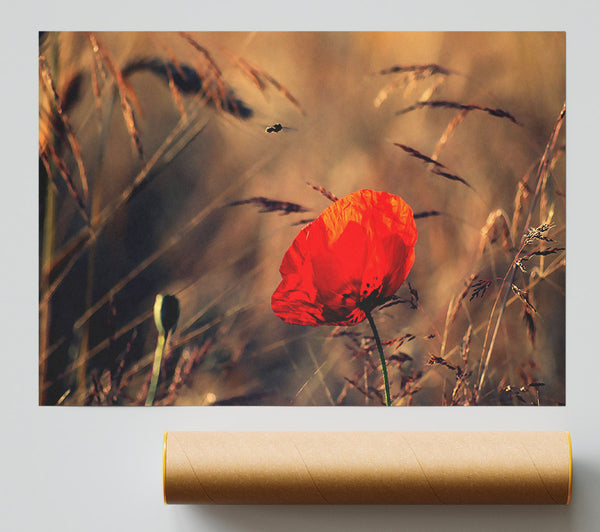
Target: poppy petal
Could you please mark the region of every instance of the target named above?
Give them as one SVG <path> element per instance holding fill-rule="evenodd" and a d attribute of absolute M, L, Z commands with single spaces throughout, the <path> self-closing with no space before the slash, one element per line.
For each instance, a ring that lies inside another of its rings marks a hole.
<path fill-rule="evenodd" d="M 284 256 L 280 269 L 282 280 L 272 297 L 272 307 L 276 315 L 288 323 L 307 325 L 353 325 L 365 319 L 365 310 L 371 310 L 391 297 L 405 280 L 414 262 L 414 251 L 417 235 L 412 209 L 398 196 L 369 190 L 361 190 L 335 202 L 314 221 L 300 232 Z"/>

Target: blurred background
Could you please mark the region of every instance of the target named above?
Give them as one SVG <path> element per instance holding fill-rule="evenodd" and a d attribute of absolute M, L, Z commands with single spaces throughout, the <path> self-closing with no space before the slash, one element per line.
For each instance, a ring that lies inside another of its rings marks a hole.
<path fill-rule="evenodd" d="M 270 297 L 278 284 L 281 259 L 301 227 L 330 204 L 328 192 L 339 198 L 364 187 L 402 195 L 417 215 L 416 262 L 394 305 L 373 314 L 385 345 L 395 405 L 565 404 L 565 136 L 561 113 L 565 99 L 565 33 L 302 33 L 44 33 L 40 34 L 40 404 L 113 405 L 145 404 L 157 338 L 152 310 L 157 293 L 176 295 L 180 303 L 179 323 L 167 344 L 155 404 L 381 405 L 382 385 L 378 356 L 367 322 L 348 328 L 292 326 L 280 321 L 270 309 Z"/>

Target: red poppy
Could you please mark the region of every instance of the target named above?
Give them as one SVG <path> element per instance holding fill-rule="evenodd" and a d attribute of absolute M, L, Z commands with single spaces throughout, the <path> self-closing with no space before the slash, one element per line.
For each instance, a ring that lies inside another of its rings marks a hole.
<path fill-rule="evenodd" d="M 414 262 L 414 251 L 417 235 L 412 209 L 400 197 L 384 192 L 361 190 L 336 201 L 300 232 L 285 255 L 280 268 L 282 280 L 272 297 L 271 305 L 275 314 L 288 323 L 304 325 L 354 325 L 364 320 L 367 312 L 389 300 L 405 280 Z"/>

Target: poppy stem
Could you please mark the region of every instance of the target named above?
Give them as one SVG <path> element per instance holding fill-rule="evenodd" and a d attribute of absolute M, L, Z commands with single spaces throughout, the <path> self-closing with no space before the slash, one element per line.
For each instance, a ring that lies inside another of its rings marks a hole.
<path fill-rule="evenodd" d="M 390 389 L 386 362 L 381 341 L 376 327 L 373 319 L 371 315 L 370 311 L 364 311 L 373 332 L 380 357 L 381 366 L 384 383 L 385 391 L 386 406 L 391 406 L 391 402 Z"/>

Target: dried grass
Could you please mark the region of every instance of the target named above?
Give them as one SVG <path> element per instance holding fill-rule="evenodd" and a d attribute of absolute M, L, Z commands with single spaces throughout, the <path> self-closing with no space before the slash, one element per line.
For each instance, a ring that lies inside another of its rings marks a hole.
<path fill-rule="evenodd" d="M 116 83 L 120 100 L 121 108 L 126 127 L 129 133 L 134 147 L 137 152 L 141 162 L 144 163 L 144 156 L 140 133 L 131 103 L 136 101 L 135 95 L 127 83 L 120 68 L 116 64 L 107 50 L 102 43 L 94 33 L 89 33 L 88 36 L 96 61 L 106 67 L 113 77 Z"/>
<path fill-rule="evenodd" d="M 88 182 L 86 173 L 82 158 L 81 148 L 74 135 L 72 127 L 68 118 L 63 108 L 63 98 L 59 95 L 54 81 L 45 57 L 42 54 L 39 58 L 40 76 L 44 86 L 51 96 L 56 115 L 62 127 L 69 146 L 77 164 L 83 192 L 82 205 L 84 200 L 87 201 L 88 193 Z M 46 153 L 46 151 L 52 149 L 52 141 L 44 137 L 40 139 L 40 154 Z M 60 136 L 62 131 L 52 126 L 53 119 L 50 119 L 50 126 L 54 132 Z"/>
<path fill-rule="evenodd" d="M 297 203 L 271 199 L 263 197 L 253 197 L 248 199 L 238 200 L 227 204 L 227 206 L 235 206 L 251 204 L 262 206 L 260 213 L 274 212 L 279 212 L 283 215 L 287 215 L 293 213 L 298 213 L 307 212 L 311 210 Z"/>
<path fill-rule="evenodd" d="M 443 100 L 435 100 L 433 101 L 419 101 L 412 105 L 396 112 L 396 115 L 401 115 L 416 110 L 424 108 L 434 108 L 455 109 L 467 112 L 474 111 L 480 111 L 495 117 L 507 119 L 515 124 L 520 125 L 516 118 L 509 112 L 499 108 L 494 108 L 486 107 L 474 104 L 466 104 Z"/>
<path fill-rule="evenodd" d="M 438 161 L 409 146 L 395 142 L 394 145 L 400 148 L 413 157 L 421 160 L 431 165 L 432 165 L 431 172 L 435 174 L 450 180 L 457 181 L 472 189 L 473 187 L 463 178 L 455 174 L 449 172 L 448 168 Z"/>

